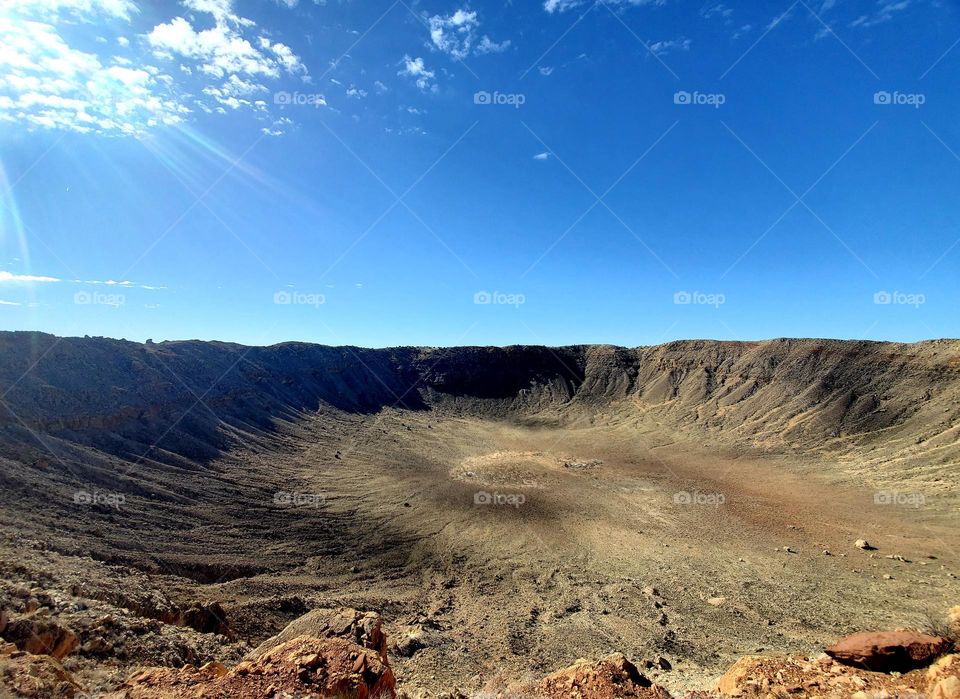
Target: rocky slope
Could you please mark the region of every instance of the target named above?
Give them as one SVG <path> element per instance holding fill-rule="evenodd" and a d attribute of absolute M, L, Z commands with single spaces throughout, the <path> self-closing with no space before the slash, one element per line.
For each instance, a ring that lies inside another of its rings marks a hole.
<path fill-rule="evenodd" d="M 879 439 L 896 445 L 905 458 L 922 452 L 943 463 L 956 461 L 960 420 L 960 341 L 944 340 L 909 344 L 824 340 L 774 340 L 763 342 L 688 341 L 635 349 L 606 346 L 477 348 L 398 348 L 377 350 L 290 343 L 265 348 L 192 341 L 141 344 L 103 338 L 59 338 L 40 333 L 0 333 L 0 386 L 4 387 L 0 426 L 7 438 L 28 441 L 27 429 L 90 445 L 124 457 L 204 459 L 226 447 L 230 430 L 269 430 L 274 422 L 325 406 L 348 412 L 374 412 L 388 406 L 419 410 L 442 406 L 480 415 L 519 418 L 545 414 L 570 417 L 581 411 L 607 410 L 625 418 L 650 415 L 676 426 L 701 429 L 765 445 L 803 449 L 868 447 Z"/>

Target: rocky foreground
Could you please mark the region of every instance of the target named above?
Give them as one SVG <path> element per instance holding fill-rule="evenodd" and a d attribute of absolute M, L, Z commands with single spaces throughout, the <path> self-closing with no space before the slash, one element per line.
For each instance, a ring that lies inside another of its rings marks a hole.
<path fill-rule="evenodd" d="M 216 660 L 174 668 L 150 667 L 139 669 L 113 689 L 90 694 L 61 661 L 80 646 L 77 635 L 35 611 L 0 615 L 0 633 L 6 642 L 0 649 L 0 696 L 38 699 L 100 697 L 107 699 L 197 699 L 215 697 L 246 699 L 335 698 L 340 699 L 412 699 L 397 683 L 387 652 L 399 648 L 387 640 L 379 614 L 343 608 L 314 610 L 299 618 L 230 667 Z M 954 652 L 956 639 L 960 637 L 960 607 L 953 608 L 940 628 L 946 637 L 912 631 L 864 632 L 839 639 L 817 658 L 752 656 L 740 659 L 708 690 L 693 690 L 683 695 L 688 699 L 715 697 L 853 697 L 857 699 L 900 697 L 960 699 L 960 654 Z M 676 696 L 647 677 L 637 665 L 618 653 L 599 660 L 580 659 L 568 667 L 538 679 L 511 682 L 500 679 L 490 681 L 482 691 L 468 695 L 453 687 L 436 699 L 565 699 L 669 699 Z M 670 669 L 663 659 L 641 663 L 644 668 Z"/>

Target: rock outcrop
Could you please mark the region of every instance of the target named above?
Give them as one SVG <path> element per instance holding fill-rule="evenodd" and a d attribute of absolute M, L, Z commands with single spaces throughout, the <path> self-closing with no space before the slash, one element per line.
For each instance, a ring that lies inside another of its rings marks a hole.
<path fill-rule="evenodd" d="M 47 655 L 35 655 L 18 649 L 11 643 L 0 648 L 0 696 L 6 697 L 11 696 L 27 699 L 70 699 L 86 696 L 81 687 L 56 659 Z"/>
<path fill-rule="evenodd" d="M 2 631 L 3 639 L 15 645 L 17 649 L 36 655 L 47 655 L 59 660 L 75 650 L 79 644 L 79 639 L 72 631 L 41 615 L 31 614 L 18 619 L 14 619 L 6 622 Z"/>
<path fill-rule="evenodd" d="M 949 655 L 941 658 L 928 668 L 916 670 L 903 674 L 878 673 L 841 664 L 826 656 L 817 659 L 749 656 L 740 659 L 719 679 L 714 688 L 714 694 L 723 697 L 817 697 L 833 699 L 872 699 L 876 697 L 921 697 L 941 699 L 960 699 L 960 655 Z"/>
<path fill-rule="evenodd" d="M 198 699 L 217 696 L 235 699 L 260 699 L 264 697 L 303 696 L 336 697 L 340 699 L 391 699 L 395 697 L 395 678 L 389 666 L 377 652 L 341 638 L 319 638 L 300 636 L 274 647 L 255 660 L 242 662 L 230 670 L 214 662 L 200 668 L 188 667 L 177 670 L 166 668 L 147 669 L 132 676 L 114 693 L 107 695 L 109 699 Z"/>
<path fill-rule="evenodd" d="M 316 609 L 296 619 L 289 624 L 277 635 L 265 641 L 247 655 L 245 660 L 256 660 L 273 648 L 296 637 L 307 636 L 323 639 L 328 638 L 340 638 L 348 640 L 364 648 L 375 651 L 385 663 L 387 658 L 387 644 L 386 637 L 382 629 L 382 620 L 379 614 L 372 612 L 363 612 L 350 608 L 339 608 L 335 609 Z"/>
<path fill-rule="evenodd" d="M 615 653 L 597 662 L 581 659 L 569 667 L 550 674 L 535 684 L 513 685 L 507 688 L 506 697 L 528 697 L 532 699 L 670 699 L 671 695 L 666 689 L 655 684 L 640 672 L 636 666 L 621 654 Z"/>
<path fill-rule="evenodd" d="M 951 645 L 950 641 L 941 637 L 906 631 L 893 631 L 889 632 L 868 632 L 853 634 L 840 639 L 825 650 L 828 655 L 843 664 L 876 672 L 906 672 L 929 665 L 934 659 L 948 650 Z"/>

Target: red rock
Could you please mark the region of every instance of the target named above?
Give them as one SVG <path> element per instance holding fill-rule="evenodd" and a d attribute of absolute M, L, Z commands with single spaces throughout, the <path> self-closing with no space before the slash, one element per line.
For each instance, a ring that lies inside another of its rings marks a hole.
<path fill-rule="evenodd" d="M 25 699 L 79 699 L 87 696 L 71 674 L 65 670 L 57 660 L 48 655 L 35 655 L 18 651 L 14 653 L 0 653 L 0 697 L 21 697 Z"/>
<path fill-rule="evenodd" d="M 228 671 L 215 662 L 198 669 L 190 666 L 179 669 L 155 668 L 132 675 L 116 692 L 106 695 L 111 699 L 200 699 L 204 697 L 229 697 L 233 699 L 261 699 L 274 696 L 319 697 L 336 697 L 344 699 L 396 699 L 395 680 L 392 670 L 377 652 L 341 638 L 319 638 L 300 636 L 274 647 L 255 660 L 247 661 Z"/>
<path fill-rule="evenodd" d="M 951 644 L 947 639 L 914 632 L 902 631 L 891 632 L 868 632 L 855 634 L 842 638 L 826 649 L 826 653 L 839 662 L 847 665 L 877 672 L 905 672 L 928 665 L 937 657 L 949 650 Z"/>
<path fill-rule="evenodd" d="M 8 623 L 2 633 L 4 639 L 9 642 L 14 643 L 20 650 L 37 655 L 49 655 L 59 660 L 66 656 L 78 647 L 80 641 L 73 632 L 48 619 L 35 616 L 29 616 L 13 620 Z"/>
<path fill-rule="evenodd" d="M 541 699 L 670 699 L 671 695 L 666 689 L 654 684 L 621 654 L 617 653 L 597 662 L 581 659 L 569 667 L 549 675 L 532 686 L 515 686 L 508 688 L 506 696 L 520 696 Z"/>
<path fill-rule="evenodd" d="M 272 648 L 299 636 L 308 636 L 316 638 L 343 638 L 363 647 L 376 651 L 385 662 L 387 657 L 387 649 L 386 637 L 382 629 L 382 621 L 380 616 L 373 612 L 363 612 L 350 608 L 339 608 L 329 609 L 321 608 L 312 611 L 295 619 L 277 635 L 265 641 L 247 655 L 246 660 L 256 660 Z"/>

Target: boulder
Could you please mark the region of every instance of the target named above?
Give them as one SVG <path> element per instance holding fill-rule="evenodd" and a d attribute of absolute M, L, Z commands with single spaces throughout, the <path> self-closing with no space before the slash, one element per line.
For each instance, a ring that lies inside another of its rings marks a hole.
<path fill-rule="evenodd" d="M 255 660 L 274 647 L 299 636 L 309 636 L 317 638 L 343 638 L 378 653 L 382 660 L 386 662 L 387 640 L 382 628 L 382 620 L 379 614 L 372 612 L 363 612 L 350 608 L 321 609 L 312 611 L 296 619 L 286 626 L 280 633 L 265 641 L 247 655 L 244 659 Z"/>
<path fill-rule="evenodd" d="M 342 638 L 319 638 L 300 636 L 275 646 L 254 660 L 246 660 L 228 670 L 218 663 L 209 663 L 200 668 L 186 666 L 178 670 L 167 668 L 150 668 L 134 674 L 114 692 L 106 695 L 105 699 L 199 699 L 209 697 L 229 697 L 233 699 L 262 699 L 266 697 L 336 697 L 340 699 L 396 699 L 395 679 L 392 670 L 376 651 L 358 645 Z"/>
<path fill-rule="evenodd" d="M 79 639 L 73 632 L 51 620 L 40 616 L 30 615 L 25 617 L 9 621 L 2 633 L 3 639 L 16 645 L 18 649 L 37 655 L 48 655 L 60 660 L 77 648 L 79 644 Z"/>
<path fill-rule="evenodd" d="M 948 650 L 951 645 L 950 641 L 941 637 L 906 631 L 895 631 L 891 632 L 868 632 L 854 634 L 840 639 L 826 649 L 826 653 L 840 663 L 876 672 L 905 672 L 929 665 L 934 659 Z"/>
<path fill-rule="evenodd" d="M 57 660 L 47 655 L 36 655 L 13 649 L 9 646 L 0 650 L 0 697 L 22 697 L 26 699 L 73 699 L 87 696 L 71 674 L 65 670 Z"/>
<path fill-rule="evenodd" d="M 508 687 L 506 696 L 520 696 L 541 699 L 670 699 L 671 695 L 666 689 L 655 684 L 640 672 L 636 666 L 619 653 L 615 653 L 597 662 L 581 659 L 569 667 L 552 673 L 533 685 L 515 686 Z"/>

